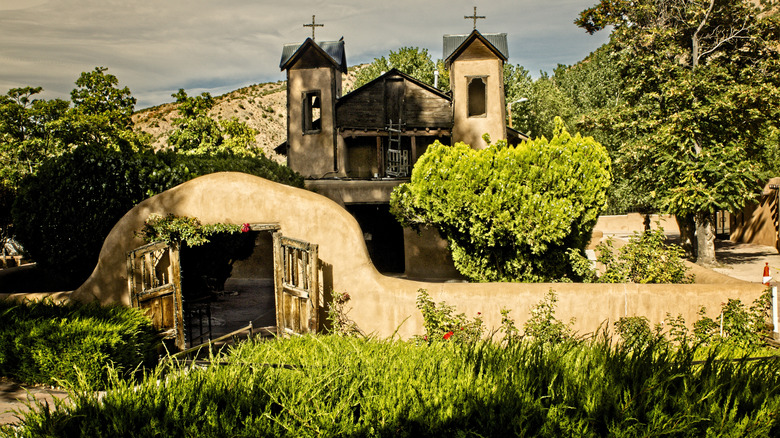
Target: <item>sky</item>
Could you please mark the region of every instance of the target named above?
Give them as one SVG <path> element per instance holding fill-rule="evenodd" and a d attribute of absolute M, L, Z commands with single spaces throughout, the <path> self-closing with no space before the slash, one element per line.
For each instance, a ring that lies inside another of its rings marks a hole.
<path fill-rule="evenodd" d="M 401 47 L 425 47 L 434 60 L 442 58 L 442 36 L 446 34 L 469 34 L 474 21 L 462 18 L 475 12 L 486 19 L 477 20 L 477 29 L 483 33 L 508 33 L 509 63 L 522 65 L 537 78 L 540 71 L 551 72 L 559 64 L 575 64 L 608 40 L 607 32 L 590 35 L 573 24 L 580 11 L 596 4 L 596 0 L 280 0 L 0 0 L 0 94 L 17 87 L 40 86 L 46 90 L 38 97 L 67 99 L 80 73 L 102 66 L 119 79 L 120 87 L 128 86 L 137 101 L 136 110 L 173 101 L 171 94 L 183 87 L 191 96 L 206 91 L 215 96 L 247 85 L 284 80 L 286 75 L 279 68 L 282 46 L 287 43 L 302 42 L 311 35 L 311 28 L 303 27 L 316 15 L 318 41 L 345 39 L 347 62 L 350 66 L 368 62 Z"/>

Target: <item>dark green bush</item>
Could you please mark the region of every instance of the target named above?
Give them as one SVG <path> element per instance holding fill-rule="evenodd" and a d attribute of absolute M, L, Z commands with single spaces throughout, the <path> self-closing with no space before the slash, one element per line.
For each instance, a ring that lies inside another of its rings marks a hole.
<path fill-rule="evenodd" d="M 0 375 L 30 384 L 57 384 L 64 382 L 74 384 L 81 374 L 84 383 L 93 388 L 103 388 L 108 380 L 108 368 L 110 364 L 121 375 L 130 375 L 142 364 L 152 364 L 158 337 L 149 320 L 140 310 L 121 306 L 102 307 L 96 304 L 55 305 L 50 302 L 39 302 L 22 304 L 0 299 Z"/>
<path fill-rule="evenodd" d="M 76 287 L 88 277 L 95 265 L 104 239 L 119 218 L 123 215 L 136 203 L 145 198 L 144 186 L 139 175 L 144 163 L 143 156 L 114 151 L 98 146 L 82 146 L 71 152 L 44 162 L 36 175 L 28 176 L 21 182 L 13 208 L 13 217 L 16 235 L 28 253 L 42 267 L 70 279 L 68 287 Z"/>
<path fill-rule="evenodd" d="M 104 240 L 114 225 L 125 213 L 142 200 L 199 176 L 220 171 L 232 171 L 248 173 L 285 184 L 302 187 L 303 179 L 299 174 L 266 158 L 245 158 L 228 155 L 212 156 L 181 155 L 172 152 L 146 153 L 123 152 L 89 145 L 79 147 L 68 153 L 44 162 L 37 173 L 26 178 L 21 182 L 13 209 L 13 218 L 17 237 L 31 257 L 46 269 L 70 279 L 70 284 L 65 287 L 77 287 L 87 278 L 94 268 Z"/>

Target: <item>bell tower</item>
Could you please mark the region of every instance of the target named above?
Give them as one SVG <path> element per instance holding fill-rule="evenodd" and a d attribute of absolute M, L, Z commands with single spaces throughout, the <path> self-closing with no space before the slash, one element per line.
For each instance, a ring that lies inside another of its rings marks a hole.
<path fill-rule="evenodd" d="M 300 173 L 306 178 L 320 178 L 326 175 L 337 175 L 344 172 L 342 163 L 343 157 L 339 154 L 336 128 L 335 111 L 336 100 L 342 95 L 342 76 L 347 70 L 343 39 L 333 42 L 324 42 L 316 43 L 313 38 L 308 38 L 301 44 L 284 45 L 280 68 L 287 71 L 287 153 L 288 167 Z M 313 18 L 311 25 L 313 36 L 315 23 Z"/>
<path fill-rule="evenodd" d="M 482 149 L 488 146 L 482 137 L 484 133 L 488 134 L 492 142 L 507 138 L 504 89 L 503 82 L 503 67 L 508 57 L 507 34 L 481 34 L 476 28 L 476 19 L 485 17 L 477 16 L 475 11 L 474 16 L 464 18 L 474 18 L 475 28 L 469 35 L 444 35 L 444 51 L 445 65 L 449 69 L 453 103 L 453 142 L 461 141 L 469 144 L 475 149 Z"/>

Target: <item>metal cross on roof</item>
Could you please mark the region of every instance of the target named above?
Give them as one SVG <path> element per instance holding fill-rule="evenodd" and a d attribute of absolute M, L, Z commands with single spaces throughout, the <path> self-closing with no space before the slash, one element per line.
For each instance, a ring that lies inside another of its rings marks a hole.
<path fill-rule="evenodd" d="M 312 23 L 310 24 L 304 24 L 303 27 L 311 27 L 312 29 L 312 39 L 314 42 L 315 38 L 315 28 L 318 27 L 324 27 L 324 24 L 316 24 L 315 19 L 315 15 L 312 15 Z"/>
<path fill-rule="evenodd" d="M 476 25 L 477 19 L 484 19 L 487 17 L 483 16 L 478 16 L 477 13 L 477 8 L 478 7 L 474 6 L 474 12 L 472 16 L 464 16 L 464 19 L 473 19 L 473 29 L 476 30 Z"/>

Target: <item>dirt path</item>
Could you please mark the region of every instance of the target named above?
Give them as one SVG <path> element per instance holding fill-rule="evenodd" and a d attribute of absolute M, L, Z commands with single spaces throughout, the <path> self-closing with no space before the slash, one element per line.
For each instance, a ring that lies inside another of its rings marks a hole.
<path fill-rule="evenodd" d="M 61 390 L 35 386 L 24 386 L 10 380 L 0 377 L 0 424 L 10 424 L 18 421 L 17 414 L 13 412 L 14 410 L 22 412 L 29 411 L 26 402 L 29 400 L 37 400 L 41 402 L 46 402 L 53 407 L 55 398 L 60 399 L 66 398 L 68 392 Z"/>

